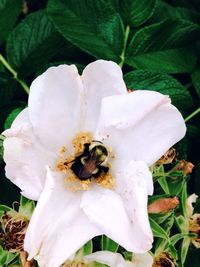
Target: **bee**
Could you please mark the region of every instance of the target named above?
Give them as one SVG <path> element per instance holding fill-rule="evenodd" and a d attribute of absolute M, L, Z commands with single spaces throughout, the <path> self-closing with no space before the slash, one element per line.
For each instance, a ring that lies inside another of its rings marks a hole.
<path fill-rule="evenodd" d="M 91 178 L 95 178 L 99 177 L 102 173 L 107 173 L 109 169 L 107 165 L 108 153 L 107 149 L 103 146 L 102 142 L 98 141 L 92 141 L 92 143 L 86 143 L 84 149 L 83 153 L 81 155 L 77 156 L 72 165 L 71 168 L 75 175 L 79 177 L 80 180 L 86 180 Z"/>

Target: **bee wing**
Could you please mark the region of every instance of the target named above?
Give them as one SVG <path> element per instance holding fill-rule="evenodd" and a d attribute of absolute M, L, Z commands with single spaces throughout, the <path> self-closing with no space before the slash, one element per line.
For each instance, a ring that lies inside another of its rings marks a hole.
<path fill-rule="evenodd" d="M 79 173 L 79 177 L 84 178 L 82 179 L 86 179 L 92 177 L 93 173 L 94 172 L 96 168 L 96 164 L 95 160 L 88 160 L 80 170 Z"/>

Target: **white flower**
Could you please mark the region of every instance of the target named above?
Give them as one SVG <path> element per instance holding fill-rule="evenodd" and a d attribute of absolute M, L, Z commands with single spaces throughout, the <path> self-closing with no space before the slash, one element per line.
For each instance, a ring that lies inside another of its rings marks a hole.
<path fill-rule="evenodd" d="M 31 86 L 28 107 L 20 113 L 13 123 L 11 129 L 5 131 L 4 154 L 6 165 L 6 175 L 14 183 L 20 187 L 24 196 L 38 201 L 37 205 L 26 234 L 25 247 L 29 254 L 29 259 L 35 257 L 39 262 L 40 266 L 53 267 L 59 266 L 86 242 L 95 236 L 105 234 L 129 251 L 140 253 L 148 251 L 152 247 L 153 238 L 148 219 L 147 208 L 147 195 L 153 193 L 152 176 L 147 167 L 156 162 L 167 150 L 184 136 L 186 130 L 182 116 L 179 112 L 170 102 L 170 98 L 159 93 L 145 90 L 128 93 L 122 77 L 122 72 L 118 65 L 110 61 L 99 60 L 88 65 L 80 77 L 75 66 L 62 65 L 49 68 L 46 72 L 35 79 Z M 94 178 L 85 180 L 91 172 Z"/>
<path fill-rule="evenodd" d="M 152 267 L 153 263 L 153 258 L 149 253 L 139 254 L 135 254 L 132 261 L 126 261 L 119 253 L 115 253 L 107 251 L 100 251 L 93 253 L 84 257 L 84 260 L 90 262 L 96 261 L 97 262 L 108 265 L 110 267 Z"/>

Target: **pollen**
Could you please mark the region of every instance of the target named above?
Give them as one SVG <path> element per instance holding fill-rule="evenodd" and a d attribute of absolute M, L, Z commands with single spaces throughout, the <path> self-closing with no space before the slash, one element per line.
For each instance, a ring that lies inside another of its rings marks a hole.
<path fill-rule="evenodd" d="M 83 152 L 84 150 L 84 145 L 87 143 L 91 143 L 92 141 L 92 134 L 89 132 L 82 132 L 78 133 L 75 137 L 72 142 L 74 149 L 76 155 Z"/>
<path fill-rule="evenodd" d="M 110 173 L 105 173 L 107 174 L 102 175 L 93 181 L 96 183 L 96 184 L 108 189 L 113 189 L 116 183 L 115 179 L 113 177 Z"/>
<path fill-rule="evenodd" d="M 90 189 L 91 180 L 89 179 L 82 181 L 76 176 L 74 175 L 72 171 L 69 171 L 68 174 L 65 179 L 66 187 L 68 190 L 76 192 L 77 191 L 86 191 Z"/>

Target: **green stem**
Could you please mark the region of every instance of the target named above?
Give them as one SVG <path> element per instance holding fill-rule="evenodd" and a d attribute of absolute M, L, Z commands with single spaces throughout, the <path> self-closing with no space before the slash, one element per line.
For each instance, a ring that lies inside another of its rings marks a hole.
<path fill-rule="evenodd" d="M 125 55 L 127 43 L 130 31 L 130 27 L 128 24 L 125 31 L 124 45 L 122 53 L 120 57 L 121 58 L 121 62 L 119 64 L 120 67 L 122 68 L 125 62 Z"/>
<path fill-rule="evenodd" d="M 200 113 L 200 107 L 197 109 L 188 116 L 185 118 L 185 122 L 187 122 L 199 113 Z"/>
<path fill-rule="evenodd" d="M 4 66 L 13 76 L 20 84 L 26 93 L 29 94 L 29 88 L 27 84 L 23 81 L 17 77 L 17 73 L 10 65 L 4 57 L 0 54 L 0 61 Z"/>

